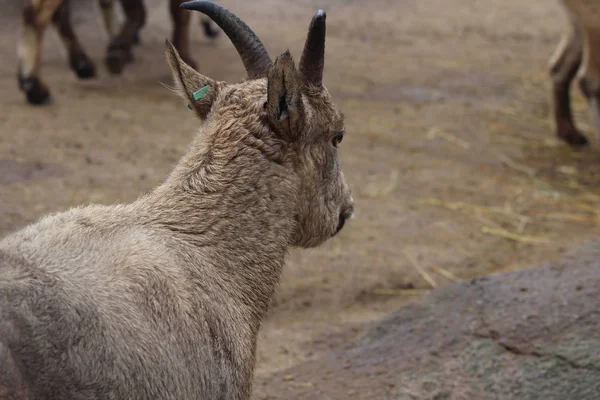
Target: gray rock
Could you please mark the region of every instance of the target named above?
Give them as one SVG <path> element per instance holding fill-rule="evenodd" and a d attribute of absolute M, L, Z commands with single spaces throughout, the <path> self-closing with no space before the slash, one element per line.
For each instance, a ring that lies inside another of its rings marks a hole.
<path fill-rule="evenodd" d="M 524 270 L 493 275 L 435 290 L 424 296 L 418 303 L 403 308 L 367 330 L 361 339 L 312 361 L 306 362 L 256 383 L 259 399 L 300 399 L 481 400 L 494 399 L 543 400 L 585 400 L 600 399 L 600 241 L 594 241 L 569 254 L 557 263 Z M 283 378 L 293 376 L 293 380 Z"/>

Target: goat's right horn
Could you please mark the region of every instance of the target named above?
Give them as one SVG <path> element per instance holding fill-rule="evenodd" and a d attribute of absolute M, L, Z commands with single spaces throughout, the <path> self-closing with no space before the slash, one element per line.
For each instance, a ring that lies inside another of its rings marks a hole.
<path fill-rule="evenodd" d="M 203 13 L 210 17 L 228 36 L 238 52 L 243 62 L 249 78 L 253 79 L 267 76 L 268 73 L 273 64 L 263 44 L 253 31 L 241 20 L 233 13 L 221 6 L 210 1 L 200 0 L 195 0 L 182 3 L 180 7 L 185 9 L 198 11 Z"/>
<path fill-rule="evenodd" d="M 324 62 L 326 27 L 326 14 L 324 10 L 318 10 L 313 17 L 310 24 L 304 48 L 301 57 L 299 67 L 300 72 L 304 75 L 306 81 L 315 86 L 322 87 L 322 82 Z"/>

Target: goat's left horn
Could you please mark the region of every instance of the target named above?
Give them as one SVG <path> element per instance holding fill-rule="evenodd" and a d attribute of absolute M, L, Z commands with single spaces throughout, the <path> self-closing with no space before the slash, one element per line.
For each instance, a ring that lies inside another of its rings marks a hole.
<path fill-rule="evenodd" d="M 299 69 L 309 84 L 319 87 L 322 87 L 322 82 L 324 63 L 325 42 L 326 30 L 326 14 L 324 10 L 318 10 L 313 17 L 310 24 L 302 55 L 300 60 Z"/>
<path fill-rule="evenodd" d="M 238 52 L 243 62 L 249 78 L 258 78 L 267 76 L 269 71 L 272 66 L 272 62 L 264 45 L 252 30 L 240 19 L 233 13 L 221 6 L 210 1 L 200 0 L 196 0 L 183 3 L 179 6 L 185 9 L 198 11 L 203 13 L 212 19 L 228 36 Z"/>

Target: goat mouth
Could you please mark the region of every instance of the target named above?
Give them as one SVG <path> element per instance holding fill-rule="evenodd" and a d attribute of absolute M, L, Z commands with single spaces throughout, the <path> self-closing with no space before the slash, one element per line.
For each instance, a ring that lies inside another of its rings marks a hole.
<path fill-rule="evenodd" d="M 342 229 L 344 226 L 346 221 L 346 217 L 344 215 L 340 215 L 338 225 L 334 234 L 332 235 L 334 236 L 338 234 Z"/>

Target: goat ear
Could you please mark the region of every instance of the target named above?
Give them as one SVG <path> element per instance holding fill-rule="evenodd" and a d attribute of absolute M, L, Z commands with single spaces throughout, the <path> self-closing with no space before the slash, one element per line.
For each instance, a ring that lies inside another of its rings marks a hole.
<path fill-rule="evenodd" d="M 296 68 L 292 57 L 288 50 L 277 58 L 268 75 L 267 100 L 267 112 L 269 121 L 274 130 L 279 134 L 289 139 L 297 138 L 301 131 L 302 133 L 304 113 L 302 99 L 301 99 L 303 83 L 301 76 Z"/>
<path fill-rule="evenodd" d="M 165 40 L 165 52 L 179 95 L 189 102 L 188 107 L 196 112 L 200 119 L 205 119 L 209 113 L 218 91 L 217 82 L 199 73 L 183 61 L 179 54 L 170 41 Z"/>

